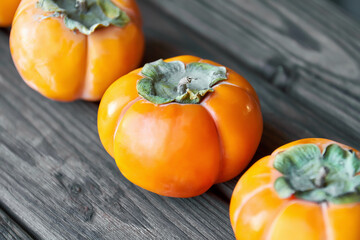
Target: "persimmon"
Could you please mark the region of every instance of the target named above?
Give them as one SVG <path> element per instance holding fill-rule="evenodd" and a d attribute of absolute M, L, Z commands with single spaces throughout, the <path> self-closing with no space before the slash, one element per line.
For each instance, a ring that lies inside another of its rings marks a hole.
<path fill-rule="evenodd" d="M 258 146 L 262 133 L 262 116 L 258 97 L 249 82 L 232 70 L 212 61 L 206 60 L 193 56 L 181 56 L 164 60 L 160 60 L 147 64 L 141 69 L 135 70 L 114 82 L 105 93 L 100 104 L 98 114 L 98 128 L 101 141 L 108 153 L 114 158 L 119 169 L 126 178 L 138 186 L 161 195 L 173 197 L 191 197 L 199 195 L 208 190 L 213 184 L 226 181 L 238 175 L 251 160 Z"/>
<path fill-rule="evenodd" d="M 360 221 L 360 152 L 350 147 L 328 139 L 310 138 L 289 143 L 279 148 L 269 155 L 256 162 L 240 179 L 236 186 L 231 199 L 230 208 L 230 215 L 231 223 L 237 239 L 298 240 L 319 240 L 323 239 L 342 240 L 359 240 L 360 232 L 358 225 Z"/>
<path fill-rule="evenodd" d="M 1 0 L 0 3 L 0 27 L 7 27 L 11 25 L 13 18 L 17 8 L 18 7 L 21 0 Z"/>
<path fill-rule="evenodd" d="M 144 37 L 142 31 L 141 16 L 135 0 L 105 0 L 101 1 L 89 0 L 22 0 L 14 19 L 10 37 L 10 47 L 13 60 L 21 76 L 28 85 L 50 99 L 62 101 L 70 101 L 78 99 L 93 101 L 100 100 L 105 91 L 113 81 L 137 67 L 141 60 L 144 48 Z"/>

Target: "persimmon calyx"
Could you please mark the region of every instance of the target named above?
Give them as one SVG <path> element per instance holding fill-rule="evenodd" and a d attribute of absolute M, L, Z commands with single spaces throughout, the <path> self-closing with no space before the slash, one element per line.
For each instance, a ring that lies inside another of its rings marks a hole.
<path fill-rule="evenodd" d="M 284 175 L 275 180 L 274 187 L 280 198 L 287 198 L 293 195 L 297 198 L 309 201 L 318 202 L 329 202 L 337 204 L 342 204 L 360 202 L 360 175 L 357 174 L 360 172 L 360 160 L 352 150 L 346 150 L 335 144 L 331 144 L 321 153 L 319 147 L 313 144 L 305 144 L 295 146 L 277 154 L 274 161 L 274 168 Z"/>
<path fill-rule="evenodd" d="M 213 92 L 212 86 L 213 86 L 220 81 L 227 79 L 227 71 L 225 67 L 221 66 L 215 66 L 207 63 L 195 62 L 185 65 L 182 61 L 165 62 L 161 59 L 154 62 L 146 64 L 142 69 L 141 74 L 144 78 L 138 81 L 137 88 L 138 94 L 151 102 L 157 104 L 163 104 L 172 102 L 176 102 L 186 104 L 196 104 L 200 103 L 203 97 L 209 92 Z"/>
<path fill-rule="evenodd" d="M 51 12 L 52 14 L 43 18 L 44 19 L 51 17 L 62 17 L 66 26 L 71 30 L 77 30 L 82 33 L 88 35 L 95 31 L 98 28 L 112 25 L 120 27 L 123 27 L 131 20 L 126 13 L 109 0 L 37 0 L 36 6 L 46 12 Z"/>

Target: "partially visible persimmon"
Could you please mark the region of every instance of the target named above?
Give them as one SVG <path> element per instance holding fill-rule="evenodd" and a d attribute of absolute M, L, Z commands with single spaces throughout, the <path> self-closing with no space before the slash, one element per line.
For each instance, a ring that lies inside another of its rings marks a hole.
<path fill-rule="evenodd" d="M 350 147 L 327 139 L 311 138 L 296 141 L 285 145 L 277 149 L 269 156 L 263 158 L 257 162 L 241 177 L 234 190 L 230 206 L 230 219 L 237 240 L 256 240 L 260 239 L 277 240 L 320 240 L 324 239 L 339 240 L 358 240 L 360 235 L 360 229 L 357 225 L 360 221 L 360 152 Z"/>
<path fill-rule="evenodd" d="M 58 0 L 22 0 L 14 19 L 10 37 L 10 43 L 11 53 L 15 64 L 21 76 L 28 85 L 48 98 L 61 101 L 71 101 L 77 99 L 83 99 L 93 101 L 100 100 L 104 92 L 113 81 L 137 67 L 141 60 L 144 48 L 144 39 L 141 27 L 141 17 L 135 0 L 105 0 L 101 1 L 83 0 L 66 1 Z"/>
<path fill-rule="evenodd" d="M 18 7 L 21 0 L 1 0 L 0 3 L 0 27 L 6 27 L 10 26 L 13 20 L 13 18 L 17 8 Z"/>

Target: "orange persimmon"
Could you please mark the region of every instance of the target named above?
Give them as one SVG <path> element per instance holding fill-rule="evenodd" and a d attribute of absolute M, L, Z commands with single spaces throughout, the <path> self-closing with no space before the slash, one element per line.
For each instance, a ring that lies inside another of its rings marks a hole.
<path fill-rule="evenodd" d="M 1 0 L 0 3 L 0 27 L 7 27 L 11 25 L 13 18 L 17 8 L 18 7 L 21 0 Z"/>
<path fill-rule="evenodd" d="M 208 190 L 213 184 L 226 181 L 238 175 L 251 160 L 258 146 L 262 133 L 262 117 L 258 98 L 252 86 L 241 76 L 232 70 L 211 61 L 192 56 L 181 56 L 164 60 L 160 60 L 147 64 L 141 69 L 134 70 L 113 83 L 105 93 L 100 103 L 98 115 L 98 128 L 100 138 L 105 148 L 111 156 L 115 158 L 117 165 L 124 176 L 133 183 L 143 188 L 161 195 L 176 197 L 191 197 L 199 195 Z"/>
<path fill-rule="evenodd" d="M 360 229 L 357 225 L 360 221 L 360 153 L 355 149 L 328 139 L 310 138 L 289 143 L 275 150 L 271 155 L 263 158 L 257 162 L 241 177 L 234 190 L 230 205 L 230 215 L 231 223 L 237 239 L 246 240 L 264 239 L 273 240 L 319 240 L 323 239 L 344 240 L 358 240 L 360 235 Z"/>
<path fill-rule="evenodd" d="M 141 16 L 135 0 L 105 0 L 101 1 L 81 0 L 71 1 L 49 0 L 22 0 L 14 19 L 10 37 L 10 47 L 13 60 L 21 76 L 28 85 L 50 99 L 61 101 L 70 101 L 78 99 L 93 101 L 100 100 L 105 91 L 113 81 L 136 68 L 141 60 L 144 48 L 144 38 L 141 27 Z"/>

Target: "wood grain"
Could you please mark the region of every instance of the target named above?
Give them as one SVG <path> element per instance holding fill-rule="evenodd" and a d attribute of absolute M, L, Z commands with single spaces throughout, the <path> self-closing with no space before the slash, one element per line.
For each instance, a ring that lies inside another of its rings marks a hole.
<path fill-rule="evenodd" d="M 185 238 L 190 239 L 232 239 L 228 217 L 228 202 L 215 197 L 213 193 L 190 199 L 177 199 L 162 197 L 138 188 L 126 180 L 119 172 L 114 162 L 103 149 L 97 135 L 96 121 L 97 103 L 76 102 L 65 104 L 47 100 L 27 87 L 19 77 L 11 63 L 9 53 L 6 44 L 8 40 L 6 34 L 0 34 L 0 51 L 4 54 L 1 59 L 0 80 L 0 153 L 0 192 L 1 200 L 14 214 L 21 217 L 22 224 L 31 228 L 38 239 L 181 239 Z"/>
<path fill-rule="evenodd" d="M 8 46 L 8 33 L 0 30 L 0 201 L 24 228 L 31 229 L 33 237 L 39 239 L 234 239 L 227 212 L 229 201 L 237 179 L 215 186 L 201 196 L 189 199 L 178 199 L 162 197 L 138 188 L 125 179 L 118 170 L 115 163 L 102 147 L 97 135 L 96 118 L 98 104 L 79 101 L 71 103 L 58 103 L 45 99 L 25 85 L 12 64 Z M 232 68 L 246 77 L 256 89 L 261 101 L 264 118 L 264 134 L 254 160 L 270 153 L 275 148 L 289 141 L 307 137 L 327 137 L 360 148 L 359 112 L 360 108 L 359 88 L 360 62 L 359 25 L 326 1 L 270 1 L 228 0 L 225 5 L 223 0 L 188 0 L 176 1 L 152 0 L 148 1 L 138 1 L 142 11 L 147 44 L 144 62 L 184 54 L 191 54 L 214 60 Z"/>
<path fill-rule="evenodd" d="M 357 131 L 360 121 L 360 87 L 360 41 L 360 25 L 346 16 L 333 5 L 324 0 L 318 1 L 309 0 L 301 1 L 246 1 L 228 0 L 225 5 L 221 0 L 208 1 L 204 0 L 196 1 L 173 1 L 151 1 L 177 21 L 202 37 L 209 43 L 210 47 L 218 49 L 218 55 L 212 58 L 220 61 L 245 75 L 244 66 L 260 75 L 262 84 L 266 81 L 283 92 L 290 98 L 304 106 L 320 118 L 347 135 L 349 140 L 359 146 L 360 137 Z M 252 83 L 260 78 L 247 77 Z M 177 36 L 189 45 L 189 42 L 185 40 L 186 36 Z M 206 57 L 211 55 L 204 53 L 199 53 Z"/>
<path fill-rule="evenodd" d="M 0 210 L 0 240 L 32 240 L 33 238 L 28 235 L 20 226 L 18 226 L 16 222 L 12 219 L 1 209 Z"/>

